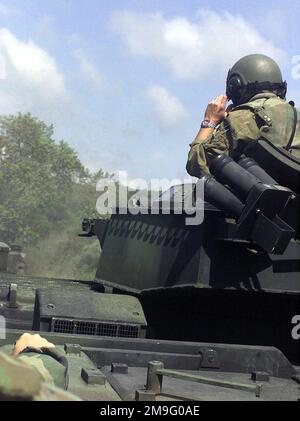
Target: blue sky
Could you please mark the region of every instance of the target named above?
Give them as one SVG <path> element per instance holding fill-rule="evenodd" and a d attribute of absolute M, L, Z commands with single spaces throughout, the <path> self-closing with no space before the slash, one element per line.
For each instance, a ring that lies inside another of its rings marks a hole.
<path fill-rule="evenodd" d="M 0 81 L 0 113 L 30 112 L 55 126 L 55 136 L 58 140 L 62 138 L 76 148 L 82 161 L 93 170 L 101 168 L 109 171 L 126 170 L 131 177 L 185 177 L 185 165 L 189 145 L 198 130 L 207 101 L 224 92 L 227 69 L 242 55 L 259 52 L 271 55 L 281 64 L 285 78 L 289 84 L 289 97 L 300 101 L 300 79 L 292 76 L 293 67 L 292 58 L 300 54 L 299 39 L 300 4 L 298 0 L 277 1 L 263 2 L 256 0 L 250 1 L 142 0 L 0 0 L 0 63 L 5 63 L 5 76 Z"/>

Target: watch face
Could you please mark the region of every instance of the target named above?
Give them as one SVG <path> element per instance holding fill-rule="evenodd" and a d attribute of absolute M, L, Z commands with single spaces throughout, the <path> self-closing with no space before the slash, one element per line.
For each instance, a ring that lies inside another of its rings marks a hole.
<path fill-rule="evenodd" d="M 204 128 L 216 128 L 216 125 L 213 123 L 209 121 L 205 120 L 204 122 L 203 120 L 201 127 Z"/>

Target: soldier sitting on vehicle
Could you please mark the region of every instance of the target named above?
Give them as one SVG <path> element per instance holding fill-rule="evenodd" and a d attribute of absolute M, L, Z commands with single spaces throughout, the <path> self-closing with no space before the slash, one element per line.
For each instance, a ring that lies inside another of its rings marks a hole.
<path fill-rule="evenodd" d="M 208 105 L 200 130 L 191 146 L 186 167 L 189 174 L 201 178 L 204 172 L 208 173 L 211 159 L 217 155 L 228 155 L 234 159 L 238 159 L 249 142 L 264 139 L 272 142 L 275 146 L 284 148 L 300 159 L 300 134 L 299 113 L 296 109 L 293 102 L 286 102 L 287 83 L 283 81 L 281 70 L 274 60 L 264 55 L 254 54 L 245 57 L 239 60 L 228 73 L 226 94 L 218 97 Z M 232 100 L 233 104 L 227 109 L 227 100 Z"/>

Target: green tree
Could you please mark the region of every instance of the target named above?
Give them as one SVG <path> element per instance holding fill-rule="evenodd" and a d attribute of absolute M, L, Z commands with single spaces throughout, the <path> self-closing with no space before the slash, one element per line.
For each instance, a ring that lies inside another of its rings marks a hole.
<path fill-rule="evenodd" d="M 2 241 L 13 242 L 17 241 L 25 245 L 44 237 L 56 226 L 61 224 L 69 213 L 68 204 L 75 184 L 85 184 L 90 176 L 88 172 L 81 163 L 75 151 L 65 142 L 56 143 L 53 138 L 53 126 L 48 126 L 43 122 L 29 114 L 19 114 L 15 116 L 6 116 L 0 117 L 0 145 L 1 149 L 0 174 L 0 237 Z"/>

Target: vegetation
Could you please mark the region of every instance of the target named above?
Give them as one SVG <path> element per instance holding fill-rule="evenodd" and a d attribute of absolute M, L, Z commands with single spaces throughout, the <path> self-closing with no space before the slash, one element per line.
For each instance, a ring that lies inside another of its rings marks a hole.
<path fill-rule="evenodd" d="M 110 176 L 101 170 L 96 174 L 91 174 L 80 161 L 76 152 L 64 141 L 57 143 L 53 138 L 53 126 L 48 126 L 43 122 L 29 114 L 19 114 L 15 116 L 0 116 L 0 241 L 22 245 L 26 254 L 27 272 L 33 275 L 66 277 L 71 278 L 90 279 L 94 276 L 99 252 L 99 245 L 97 239 L 89 239 L 79 238 L 81 220 L 85 217 L 96 217 L 95 205 L 97 200 L 96 181 L 101 177 Z"/>

